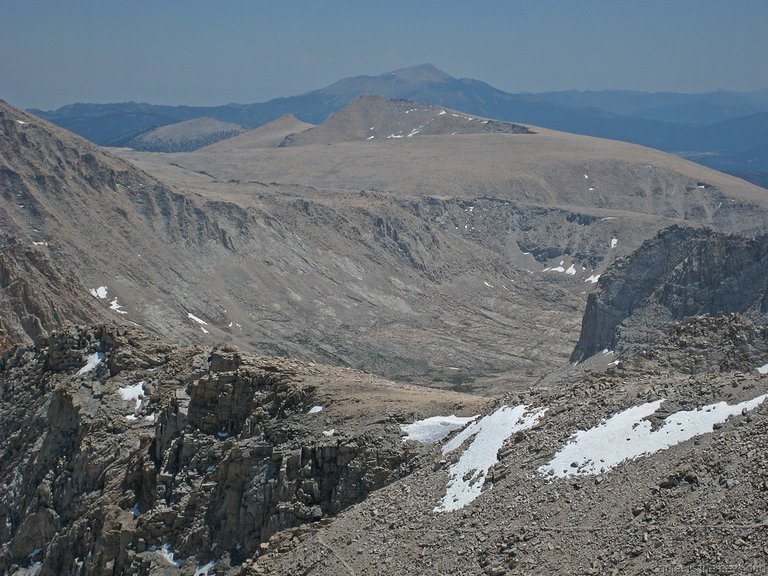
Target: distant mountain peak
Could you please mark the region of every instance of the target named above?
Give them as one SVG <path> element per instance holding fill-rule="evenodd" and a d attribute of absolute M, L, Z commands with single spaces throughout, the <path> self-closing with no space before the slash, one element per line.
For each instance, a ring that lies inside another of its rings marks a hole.
<path fill-rule="evenodd" d="M 400 69 L 390 73 L 392 75 L 404 80 L 414 80 L 440 82 L 451 80 L 454 78 L 450 76 L 430 63 L 426 63 L 410 67 Z"/>

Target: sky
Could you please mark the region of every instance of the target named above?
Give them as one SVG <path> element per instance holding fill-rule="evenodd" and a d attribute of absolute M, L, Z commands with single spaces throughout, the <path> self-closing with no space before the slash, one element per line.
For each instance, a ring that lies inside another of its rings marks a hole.
<path fill-rule="evenodd" d="M 17 107 L 51 109 L 75 102 L 99 103 L 133 101 L 161 104 L 210 105 L 259 102 L 321 88 L 348 76 L 379 74 L 429 62 L 454 77 L 479 79 L 508 92 L 617 89 L 647 91 L 701 92 L 722 89 L 744 91 L 768 88 L 768 0 L 573 0 L 380 1 L 138 0 L 0 0 L 0 97 Z"/>

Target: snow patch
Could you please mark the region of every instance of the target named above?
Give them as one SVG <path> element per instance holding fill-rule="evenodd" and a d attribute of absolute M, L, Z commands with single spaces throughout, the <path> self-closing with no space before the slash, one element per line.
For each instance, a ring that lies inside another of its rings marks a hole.
<path fill-rule="evenodd" d="M 322 434 L 327 437 L 332 437 L 335 433 L 336 432 L 335 429 L 330 429 L 332 430 L 326 430 L 322 431 Z"/>
<path fill-rule="evenodd" d="M 118 300 L 116 296 L 110 303 L 110 309 L 111 309 L 120 314 L 126 314 L 127 312 L 121 309 L 122 307 L 118 302 Z"/>
<path fill-rule="evenodd" d="M 461 509 L 480 495 L 488 471 L 497 461 L 497 453 L 508 437 L 516 432 L 530 428 L 539 422 L 546 409 L 537 409 L 530 412 L 525 404 L 512 408 L 504 406 L 495 412 L 472 423 L 443 446 L 443 454 L 449 453 L 463 445 L 465 441 L 472 438 L 471 444 L 466 448 L 457 462 L 449 468 L 450 476 L 446 489 L 446 493 L 440 504 L 433 509 L 437 512 L 445 512 Z"/>
<path fill-rule="evenodd" d="M 611 241 L 610 246 L 612 249 L 616 247 L 618 241 L 617 238 L 613 237 Z"/>
<path fill-rule="evenodd" d="M 135 401 L 136 403 L 134 411 L 138 411 L 145 395 L 144 386 L 145 381 L 140 381 L 138 384 L 118 389 L 118 392 L 124 401 Z"/>
<path fill-rule="evenodd" d="M 494 288 L 494 286 L 486 281 L 484 281 L 484 285 L 487 287 L 492 288 Z"/>
<path fill-rule="evenodd" d="M 17 119 L 16 122 L 21 125 L 26 125 L 27 123 L 26 121 L 20 120 Z"/>
<path fill-rule="evenodd" d="M 209 576 L 209 571 L 213 569 L 217 561 L 213 560 L 206 564 L 198 567 L 195 572 L 193 576 Z"/>
<path fill-rule="evenodd" d="M 454 415 L 448 416 L 436 416 L 416 421 L 411 424 L 407 424 L 401 425 L 401 430 L 407 434 L 403 439 L 404 442 L 410 440 L 416 441 L 425 444 L 431 444 L 443 439 L 453 431 L 462 427 L 468 423 L 475 420 L 478 416 L 462 417 L 458 417 Z"/>
<path fill-rule="evenodd" d="M 78 371 L 77 375 L 82 375 L 91 372 L 102 360 L 105 354 L 101 352 L 95 352 L 97 353 L 90 354 L 87 358 L 86 364 Z"/>
<path fill-rule="evenodd" d="M 311 409 L 307 412 L 310 414 L 318 413 L 322 411 L 323 407 L 319 405 L 317 405 L 310 408 Z"/>
<path fill-rule="evenodd" d="M 191 319 L 199 324 L 204 325 L 204 326 L 209 324 L 205 321 L 190 313 L 187 313 L 188 318 Z"/>
<path fill-rule="evenodd" d="M 560 261 L 559 265 L 556 267 L 549 267 L 544 269 L 543 272 L 551 271 L 554 272 L 565 272 L 566 270 L 563 265 L 565 261 Z"/>
<path fill-rule="evenodd" d="M 108 295 L 108 290 L 107 286 L 100 286 L 94 289 L 90 289 L 90 293 L 95 297 L 101 299 L 106 299 Z"/>
<path fill-rule="evenodd" d="M 586 431 L 577 431 L 548 464 L 539 468 L 539 472 L 550 477 L 566 477 L 576 475 L 598 474 L 610 469 L 627 460 L 649 455 L 700 435 L 711 432 L 715 424 L 724 422 L 729 417 L 754 408 L 763 402 L 768 394 L 733 405 L 721 402 L 690 411 L 679 411 L 665 418 L 661 427 L 651 431 L 651 422 L 645 419 L 657 411 L 664 399 L 629 408 Z"/>
<path fill-rule="evenodd" d="M 166 544 L 157 551 L 170 563 L 180 568 L 183 564 L 183 560 L 175 560 L 174 555 L 170 548 L 169 544 Z"/>
<path fill-rule="evenodd" d="M 586 282 L 597 283 L 599 279 L 600 275 L 601 274 L 594 274 L 583 280 Z"/>
<path fill-rule="evenodd" d="M 768 363 L 756 369 L 761 374 L 768 374 Z"/>
<path fill-rule="evenodd" d="M 569 268 L 565 271 L 565 274 L 570 275 L 575 275 L 576 273 L 575 265 L 573 264 L 571 264 Z"/>

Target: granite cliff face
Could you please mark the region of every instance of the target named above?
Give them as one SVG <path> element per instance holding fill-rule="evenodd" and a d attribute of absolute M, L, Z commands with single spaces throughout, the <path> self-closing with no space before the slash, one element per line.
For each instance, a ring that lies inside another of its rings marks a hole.
<path fill-rule="evenodd" d="M 761 324 L 768 322 L 768 237 L 749 238 L 710 230 L 675 226 L 661 232 L 630 255 L 617 261 L 600 277 L 597 290 L 588 297 L 579 341 L 571 357 L 571 361 L 580 361 L 604 349 L 630 353 L 641 350 L 659 341 L 672 322 L 699 315 L 737 312 Z"/>

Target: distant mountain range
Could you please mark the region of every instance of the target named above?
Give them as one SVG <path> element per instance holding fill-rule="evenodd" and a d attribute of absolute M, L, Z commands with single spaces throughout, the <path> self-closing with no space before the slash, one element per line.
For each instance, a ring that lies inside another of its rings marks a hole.
<path fill-rule="evenodd" d="M 429 63 L 376 76 L 358 76 L 341 80 L 327 87 L 300 95 L 251 104 L 230 104 L 212 107 L 172 106 L 134 103 L 108 104 L 72 104 L 53 111 L 29 111 L 101 145 L 130 147 L 137 138 L 159 127 L 203 117 L 255 128 L 288 114 L 308 123 L 319 124 L 357 97 L 368 94 L 412 100 L 451 108 L 487 118 L 529 124 L 564 131 L 631 142 L 667 151 L 719 170 L 728 171 L 765 186 L 768 166 L 768 90 L 745 93 L 724 91 L 696 94 L 629 92 L 623 91 L 580 92 L 572 91 L 531 94 L 510 94 L 478 80 L 454 78 Z"/>

